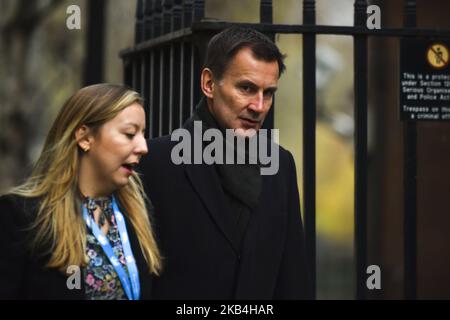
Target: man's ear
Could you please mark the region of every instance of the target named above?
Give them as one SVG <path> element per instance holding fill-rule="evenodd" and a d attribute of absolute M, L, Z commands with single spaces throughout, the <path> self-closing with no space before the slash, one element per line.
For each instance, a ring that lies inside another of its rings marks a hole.
<path fill-rule="evenodd" d="M 75 130 L 75 138 L 79 147 L 85 152 L 88 152 L 92 145 L 93 141 L 93 136 L 91 130 L 88 126 L 84 125 L 82 125 L 82 126 Z"/>
<path fill-rule="evenodd" d="M 208 68 L 204 68 L 201 73 L 201 89 L 204 94 L 207 98 L 213 98 L 214 86 L 214 81 L 212 71 Z"/>

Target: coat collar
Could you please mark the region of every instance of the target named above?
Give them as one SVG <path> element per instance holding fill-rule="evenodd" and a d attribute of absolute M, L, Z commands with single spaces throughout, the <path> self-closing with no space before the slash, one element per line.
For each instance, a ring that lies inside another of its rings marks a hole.
<path fill-rule="evenodd" d="M 185 172 L 194 189 L 207 209 L 209 214 L 231 246 L 237 256 L 239 256 L 239 241 L 238 236 L 235 231 L 234 219 L 226 209 L 229 206 L 216 169 L 214 165 L 200 164 L 185 164 Z M 186 121 L 184 128 L 188 130 L 193 134 L 193 121 Z"/>
<path fill-rule="evenodd" d="M 207 209 L 209 214 L 230 244 L 237 256 L 239 254 L 237 234 L 235 232 L 235 227 L 233 224 L 233 220 L 229 213 L 226 209 L 229 204 L 226 200 L 225 195 L 215 168 L 211 165 L 196 165 L 192 164 L 185 167 L 186 174 L 196 192 Z"/>

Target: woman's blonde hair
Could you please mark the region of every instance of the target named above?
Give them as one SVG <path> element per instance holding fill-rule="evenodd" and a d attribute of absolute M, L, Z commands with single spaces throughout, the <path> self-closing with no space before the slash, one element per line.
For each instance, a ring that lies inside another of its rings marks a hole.
<path fill-rule="evenodd" d="M 40 204 L 36 218 L 32 226 L 36 231 L 32 247 L 41 249 L 49 244 L 48 249 L 44 254 L 51 254 L 47 266 L 59 269 L 64 272 L 69 265 L 86 265 L 87 261 L 86 253 L 86 227 L 81 212 L 81 201 L 78 186 L 78 171 L 82 152 L 77 143 L 75 136 L 75 131 L 83 125 L 87 126 L 95 132 L 105 123 L 112 119 L 128 106 L 136 102 L 142 105 L 142 99 L 138 93 L 120 85 L 104 84 L 97 84 L 83 88 L 71 96 L 60 111 L 51 128 L 47 137 L 41 154 L 35 165 L 31 175 L 25 183 L 13 189 L 10 193 L 26 197 L 39 197 Z M 153 234 L 146 207 L 142 182 L 137 174 L 133 173 L 130 177 L 128 184 L 116 191 L 115 195 L 136 233 L 143 254 L 148 264 L 150 273 L 159 274 L 161 267 L 161 257 Z"/>

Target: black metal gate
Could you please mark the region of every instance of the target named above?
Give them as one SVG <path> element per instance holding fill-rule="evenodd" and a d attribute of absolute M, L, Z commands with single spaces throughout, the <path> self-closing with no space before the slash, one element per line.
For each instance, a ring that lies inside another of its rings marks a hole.
<path fill-rule="evenodd" d="M 450 38 L 450 29 L 416 29 L 416 0 L 404 0 L 404 27 L 369 30 L 366 26 L 368 5 L 366 0 L 354 0 L 354 26 L 334 26 L 316 25 L 315 0 L 303 0 L 303 25 L 272 24 L 272 0 L 260 0 L 260 24 L 242 23 L 238 24 L 254 28 L 274 39 L 275 34 L 303 34 L 303 161 L 304 219 L 309 271 L 313 277 L 315 297 L 316 261 L 316 219 L 315 215 L 316 189 L 316 35 L 353 35 L 354 47 L 355 183 L 355 241 L 356 279 L 356 299 L 366 298 L 367 236 L 367 117 L 368 85 L 368 37 L 441 37 Z M 135 45 L 120 52 L 124 65 L 125 83 L 142 93 L 146 101 L 145 106 L 148 116 L 148 136 L 153 137 L 169 134 L 172 130 L 180 127 L 191 114 L 200 97 L 199 76 L 207 42 L 214 34 L 235 23 L 208 21 L 204 19 L 204 0 L 138 0 L 136 15 Z M 405 149 L 404 211 L 404 292 L 405 298 L 416 299 L 417 278 L 416 268 L 416 122 L 404 122 Z M 275 103 L 265 122 L 265 128 L 272 128 Z"/>

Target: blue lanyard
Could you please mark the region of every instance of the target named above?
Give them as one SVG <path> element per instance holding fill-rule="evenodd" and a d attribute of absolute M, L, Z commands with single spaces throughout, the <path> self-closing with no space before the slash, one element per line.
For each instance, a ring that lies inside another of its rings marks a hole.
<path fill-rule="evenodd" d="M 123 215 L 120 211 L 114 196 L 112 196 L 112 205 L 117 225 L 121 240 L 129 276 L 127 274 L 122 265 L 114 253 L 109 241 L 103 234 L 91 216 L 88 215 L 87 209 L 84 205 L 82 206 L 83 212 L 83 216 L 87 225 L 90 229 L 95 237 L 101 245 L 103 250 L 117 273 L 127 296 L 129 300 L 138 300 L 140 296 L 140 289 L 139 276 L 136 263 L 131 249 Z"/>

